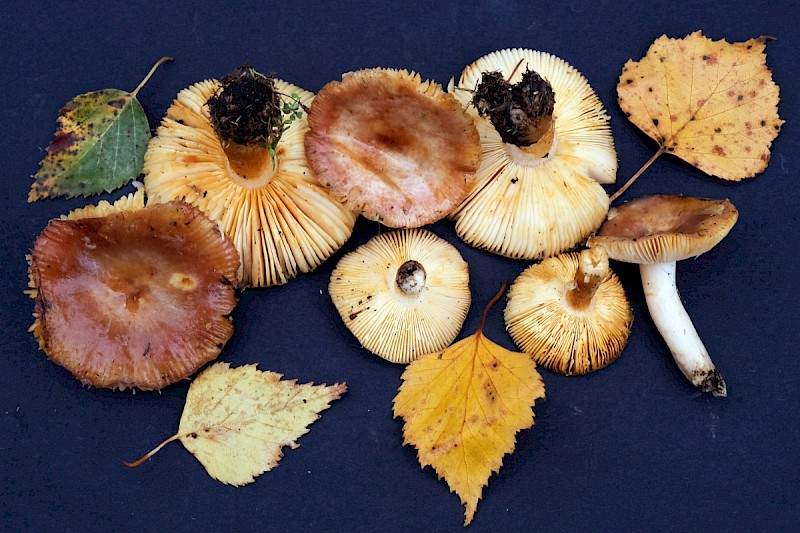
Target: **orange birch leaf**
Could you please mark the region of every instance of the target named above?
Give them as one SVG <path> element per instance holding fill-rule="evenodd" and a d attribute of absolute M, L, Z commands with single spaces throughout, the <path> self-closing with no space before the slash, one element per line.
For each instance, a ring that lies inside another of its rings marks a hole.
<path fill-rule="evenodd" d="M 505 286 L 489 304 L 477 332 L 441 352 L 426 355 L 410 363 L 401 377 L 403 382 L 394 401 L 394 416 L 404 418 L 404 444 L 412 444 L 417 448 L 419 462 L 424 467 L 430 465 L 460 498 L 465 507 L 465 526 L 471 522 L 483 489 L 492 473 L 499 471 L 504 455 L 513 451 L 517 432 L 534 424 L 533 406 L 536 399 L 544 398 L 544 386 L 531 355 L 507 350 L 484 336 L 482 331 L 487 311 L 502 295 Z"/>
<path fill-rule="evenodd" d="M 754 176 L 765 169 L 770 157 L 770 146 L 784 123 L 778 115 L 779 90 L 766 63 L 765 45 L 769 38 L 764 36 L 741 43 L 729 43 L 725 40 L 713 41 L 698 31 L 682 39 L 673 39 L 663 35 L 651 45 L 646 55 L 638 62 L 630 60 L 624 66 L 617 89 L 619 105 L 631 121 L 660 145 L 657 155 L 666 152 L 681 158 L 707 174 L 727 180 L 739 181 Z"/>

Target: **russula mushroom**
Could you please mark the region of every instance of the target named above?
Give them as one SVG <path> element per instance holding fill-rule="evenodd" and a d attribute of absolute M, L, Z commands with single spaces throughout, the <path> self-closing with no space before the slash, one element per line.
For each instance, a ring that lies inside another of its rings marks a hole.
<path fill-rule="evenodd" d="M 667 195 L 658 195 L 638 198 L 610 210 L 606 221 L 595 236 L 588 240 L 588 246 L 605 248 L 612 259 L 639 264 L 644 291 L 650 315 L 669 348 L 679 368 L 689 381 L 703 392 L 710 392 L 715 396 L 727 396 L 726 385 L 711 359 L 680 299 L 675 280 L 676 261 L 698 256 L 712 248 L 726 236 L 737 220 L 739 212 L 730 201 Z"/>
<path fill-rule="evenodd" d="M 511 286 L 504 315 L 509 334 L 523 352 L 531 354 L 538 364 L 549 370 L 567 375 L 581 375 L 600 369 L 616 359 L 626 344 L 633 319 L 631 308 L 619 279 L 609 268 L 608 256 L 602 247 L 563 254 L 544 259 L 541 263 L 532 265 L 520 274 Z"/>
<path fill-rule="evenodd" d="M 617 160 L 607 115 L 601 102 L 584 77 L 568 63 L 547 53 L 524 49 L 508 49 L 491 53 L 477 60 L 463 71 L 457 85 L 451 80 L 448 89 L 475 118 L 481 140 L 483 156 L 476 184 L 464 202 L 449 217 L 455 220 L 457 234 L 468 244 L 508 257 L 531 260 L 550 256 L 573 248 L 599 227 L 605 217 L 609 204 L 608 197 L 600 184 L 612 183 L 616 180 Z"/>
<path fill-rule="evenodd" d="M 315 174 L 336 196 L 367 218 L 395 228 L 419 227 L 445 217 L 466 197 L 473 184 L 481 154 L 480 142 L 473 121 L 454 98 L 433 81 L 422 81 L 419 75 L 408 71 L 376 68 L 345 74 L 341 81 L 333 81 L 324 86 L 314 100 L 309 113 L 310 130 L 305 139 L 307 157 Z"/>
<path fill-rule="evenodd" d="M 198 207 L 221 226 L 234 242 L 243 262 L 238 276 L 242 285 L 259 287 L 283 284 L 301 272 L 310 272 L 339 249 L 350 236 L 357 216 L 322 187 L 308 168 L 303 143 L 308 127 L 303 107 L 311 104 L 314 95 L 291 84 L 265 77 L 248 68 L 238 70 L 221 82 L 210 80 L 200 82 L 180 92 L 149 145 L 144 162 L 144 184 L 150 203 L 182 198 Z M 234 124 L 241 124 L 244 132 L 237 131 Z"/>
<path fill-rule="evenodd" d="M 238 254 L 230 240 L 196 208 L 181 201 L 136 208 L 137 196 L 131 196 L 117 204 L 76 211 L 62 219 L 52 220 L 37 238 L 29 259 L 30 294 L 35 300 L 35 321 L 31 329 L 41 348 L 52 361 L 64 367 L 84 384 L 103 388 L 157 390 L 186 377 L 217 356 L 233 331 L 230 314 L 236 302 L 234 289 L 239 262 Z M 105 216 L 92 216 L 100 211 L 109 211 Z"/>
<path fill-rule="evenodd" d="M 333 302 L 346 326 L 367 350 L 394 363 L 407 363 L 422 355 L 442 350 L 452 343 L 462 327 L 470 305 L 469 277 L 467 264 L 453 246 L 429 231 L 420 229 L 407 229 L 378 235 L 342 258 L 334 269 L 329 286 L 329 292 Z"/>

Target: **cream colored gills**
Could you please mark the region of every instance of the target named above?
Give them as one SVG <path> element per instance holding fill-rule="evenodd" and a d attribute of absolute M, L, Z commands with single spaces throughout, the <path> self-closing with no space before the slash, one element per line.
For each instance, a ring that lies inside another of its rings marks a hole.
<path fill-rule="evenodd" d="M 584 77 L 568 63 L 547 53 L 523 49 L 509 49 L 491 53 L 477 60 L 463 71 L 457 85 L 452 80 L 448 89 L 475 119 L 481 138 L 483 161 L 477 175 L 477 183 L 468 197 L 450 217 L 455 220 L 457 234 L 469 244 L 507 257 L 532 260 L 551 256 L 568 250 L 583 242 L 603 221 L 609 206 L 608 196 L 600 184 L 613 183 L 616 179 L 617 159 L 607 115 L 601 102 Z M 480 116 L 471 100 L 485 73 L 498 71 L 512 84 L 519 82 L 527 70 L 534 71 L 551 84 L 554 97 L 552 130 L 530 146 L 519 146 L 504 141 L 489 118 Z"/>

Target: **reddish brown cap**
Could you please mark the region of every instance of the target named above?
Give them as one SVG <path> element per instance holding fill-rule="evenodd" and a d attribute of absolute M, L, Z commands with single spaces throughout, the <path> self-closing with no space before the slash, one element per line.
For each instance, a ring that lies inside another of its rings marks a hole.
<path fill-rule="evenodd" d="M 306 153 L 311 168 L 318 178 L 332 193 L 365 216 L 391 227 L 417 227 L 440 220 L 459 205 L 471 189 L 481 158 L 480 140 L 473 121 L 455 99 L 431 81 L 422 82 L 418 74 L 388 69 L 366 69 L 345 75 L 342 80 L 328 83 L 315 98 L 309 114 L 309 132 L 305 138 Z"/>
<path fill-rule="evenodd" d="M 729 200 L 706 199 L 673 195 L 655 195 L 638 198 L 609 210 L 608 217 L 596 235 L 588 239 L 589 247 L 603 246 L 611 258 L 629 263 L 648 264 L 672 262 L 700 255 L 711 249 L 725 237 L 738 219 L 738 211 Z"/>
<path fill-rule="evenodd" d="M 125 209 L 105 216 L 51 221 L 35 242 L 30 261 L 31 294 L 35 299 L 37 321 L 31 329 L 50 359 L 66 368 L 85 384 L 108 388 L 160 389 L 191 374 L 218 355 L 233 331 L 229 315 L 236 302 L 234 291 L 239 259 L 232 242 L 200 210 L 180 201 L 135 209 Z"/>

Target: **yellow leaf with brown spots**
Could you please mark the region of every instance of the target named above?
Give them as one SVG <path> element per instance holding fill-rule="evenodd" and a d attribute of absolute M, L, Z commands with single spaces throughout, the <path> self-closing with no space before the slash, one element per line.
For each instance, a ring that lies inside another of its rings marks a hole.
<path fill-rule="evenodd" d="M 464 525 L 471 523 L 483 489 L 492 473 L 501 469 L 503 455 L 513 452 L 516 432 L 533 426 L 534 420 L 533 406 L 536 399 L 544 398 L 544 386 L 531 355 L 507 350 L 484 336 L 482 331 L 488 309 L 499 299 L 502 291 L 489 303 L 477 332 L 441 352 L 426 355 L 410 363 L 402 376 L 403 382 L 394 400 L 394 416 L 404 418 L 404 443 L 417 447 L 419 463 L 424 467 L 430 465 L 459 497 L 466 508 Z"/>
<path fill-rule="evenodd" d="M 738 43 L 711 40 L 698 31 L 682 39 L 660 37 L 650 47 L 646 55 L 638 63 L 631 60 L 625 64 L 617 87 L 619 104 L 630 120 L 644 132 L 659 143 L 658 155 L 665 152 L 678 156 L 708 174 L 724 179 L 737 181 L 754 176 L 765 169 L 770 157 L 770 146 L 780 130 L 783 122 L 778 115 L 779 90 L 766 63 L 765 45 L 769 37 L 761 37 Z"/>
<path fill-rule="evenodd" d="M 319 418 L 319 412 L 326 409 L 347 390 L 345 383 L 330 385 L 297 384 L 295 380 L 281 380 L 281 374 L 258 370 L 254 364 L 231 368 L 229 363 L 216 363 L 199 375 L 190 387 L 177 433 L 140 459 L 126 465 L 138 466 L 170 442 L 178 439 L 201 462 L 211 477 L 226 484 L 239 486 L 253 482 L 255 477 L 275 467 L 282 458 L 282 447 L 298 448 L 297 439 L 308 432 L 308 426 Z"/>

